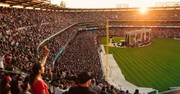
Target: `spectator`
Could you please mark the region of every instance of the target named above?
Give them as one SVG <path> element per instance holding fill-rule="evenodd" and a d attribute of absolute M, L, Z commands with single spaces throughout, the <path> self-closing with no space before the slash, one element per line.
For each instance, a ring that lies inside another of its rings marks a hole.
<path fill-rule="evenodd" d="M 68 91 L 69 89 L 70 88 L 65 89 L 64 91 L 63 86 L 61 83 L 55 90 L 55 93 L 53 94 L 62 94 Z"/>
<path fill-rule="evenodd" d="M 139 90 L 137 88 L 134 93 L 135 94 L 139 94 Z"/>
<path fill-rule="evenodd" d="M 116 92 L 113 85 L 111 85 L 110 88 L 109 93 L 112 94 L 116 94 Z"/>
<path fill-rule="evenodd" d="M 42 74 L 44 73 L 44 66 L 46 62 L 46 60 L 49 54 L 50 51 L 46 46 L 44 47 L 45 51 L 45 55 L 41 61 L 39 62 L 41 63 L 37 63 L 33 65 L 32 72 L 30 75 L 30 83 L 32 91 L 33 94 L 50 94 L 48 92 L 48 88 L 46 84 L 42 78 Z"/>
<path fill-rule="evenodd" d="M 105 86 L 103 86 L 101 90 L 101 93 L 99 94 L 108 94 L 108 93 Z"/>
<path fill-rule="evenodd" d="M 13 94 L 20 94 L 18 93 L 22 92 L 22 88 L 19 86 L 21 86 L 20 82 L 16 79 L 16 80 L 11 82 L 11 88 L 10 86 L 11 92 Z"/>
<path fill-rule="evenodd" d="M 10 88 L 11 86 L 10 87 L 11 77 L 9 76 L 7 76 L 3 78 L 1 82 L 0 89 L 1 90 L 3 90 L 8 87 Z"/>
<path fill-rule="evenodd" d="M 129 94 L 129 91 L 127 89 L 125 94 Z"/>
<path fill-rule="evenodd" d="M 8 86 L 5 88 L 0 90 L 0 94 L 11 94 L 11 91 L 9 86 Z"/>
<path fill-rule="evenodd" d="M 32 94 L 28 91 L 30 90 L 30 86 L 28 82 L 24 83 L 21 87 L 22 87 L 22 92 L 19 93 L 21 94 Z"/>
<path fill-rule="evenodd" d="M 4 70 L 4 55 L 0 54 L 0 70 Z M 0 51 L 0 53 L 1 53 L 1 52 Z"/>
<path fill-rule="evenodd" d="M 90 72 L 82 72 L 82 73 L 78 75 L 78 79 L 79 83 L 78 86 L 71 87 L 68 92 L 68 94 L 98 94 L 96 92 L 89 87 L 91 83 L 92 75 Z"/>

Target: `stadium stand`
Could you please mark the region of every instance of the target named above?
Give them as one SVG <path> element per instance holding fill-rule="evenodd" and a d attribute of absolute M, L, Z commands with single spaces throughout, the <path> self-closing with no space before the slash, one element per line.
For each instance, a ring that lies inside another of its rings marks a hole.
<path fill-rule="evenodd" d="M 84 71 L 89 71 L 94 73 L 95 77 L 94 77 L 96 84 L 95 86 L 99 87 L 100 89 L 104 87 L 107 88 L 107 92 L 111 92 L 109 88 L 111 85 L 105 81 L 104 74 L 103 63 L 101 60 L 103 56 L 99 56 L 99 52 L 101 54 L 105 53 L 104 50 L 100 50 L 99 44 L 97 41 L 99 36 L 105 36 L 105 22 L 106 18 L 110 19 L 110 25 L 112 25 L 110 35 L 123 36 L 125 32 L 130 30 L 137 29 L 137 27 L 132 27 L 133 25 L 140 26 L 146 26 L 144 27 L 138 27 L 138 29 L 146 28 L 151 29 L 152 33 L 151 37 L 180 38 L 180 34 L 179 29 L 173 28 L 157 27 L 160 26 L 173 26 L 179 28 L 180 22 L 179 10 L 174 9 L 170 10 L 166 10 L 166 8 L 160 8 L 160 10 L 150 10 L 146 17 L 142 16 L 132 9 L 126 11 L 122 11 L 117 9 L 90 9 L 86 11 L 82 9 L 63 9 L 60 7 L 44 3 L 44 2 L 27 1 L 19 0 L 21 1 L 13 0 L 5 0 L 5 3 L 12 5 L 22 5 L 27 7 L 31 7 L 38 8 L 36 7 L 46 8 L 47 10 L 39 10 L 33 9 L 31 10 L 25 9 L 7 8 L 1 7 L 0 14 L 0 54 L 4 59 L 4 70 L 17 71 L 13 69 L 17 67 L 28 74 L 29 74 L 34 63 L 37 62 L 42 55 L 43 51 L 40 49 L 37 53 L 37 47 L 39 43 L 45 40 L 41 45 L 47 45 L 51 52 L 47 61 L 46 69 L 43 78 L 48 82 L 52 84 L 62 84 L 64 88 L 69 88 L 73 82 L 68 82 L 78 74 Z M 126 88 L 122 90 L 116 89 L 116 93 L 123 93 L 127 90 L 129 90 L 131 94 L 137 87 L 126 82 L 122 73 L 122 84 L 125 84 Z M 55 56 L 65 45 L 67 45 L 64 52 L 59 59 L 55 63 L 54 69 L 51 68 L 51 65 Z M 13 81 L 25 81 L 25 78 L 20 76 L 14 75 L 10 75 Z M 95 22 L 95 25 L 88 25 L 90 24 L 83 25 L 83 22 Z M 78 24 L 67 29 L 63 29 L 75 23 Z M 5 76 L 3 72 L 0 77 L 2 81 Z M 54 34 L 62 30 L 58 35 L 51 38 Z M 112 69 L 116 69 L 117 65 L 111 65 Z M 56 11 L 48 11 L 49 8 L 51 10 L 58 10 Z M 157 26 L 152 28 L 147 26 Z M 112 59 L 113 61 L 113 56 L 109 55 Z M 110 83 L 114 83 L 111 79 Z M 113 26 L 118 25 L 118 28 Z M 0 91 L 3 90 L 1 86 Z M 141 88 L 138 88 L 140 91 L 141 93 Z M 115 73 L 110 75 L 116 75 Z M 75 35 L 75 37 L 71 37 Z"/>

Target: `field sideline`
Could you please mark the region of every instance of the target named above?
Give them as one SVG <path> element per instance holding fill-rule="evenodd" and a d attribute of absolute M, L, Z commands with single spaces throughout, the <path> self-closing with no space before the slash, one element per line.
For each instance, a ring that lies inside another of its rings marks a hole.
<path fill-rule="evenodd" d="M 114 57 L 116 61 L 121 69 L 126 79 L 127 80 L 132 83 L 140 87 L 151 87 L 159 90 L 159 92 L 163 91 L 168 89 L 168 87 L 180 86 L 180 40 L 169 39 L 165 38 L 157 39 L 155 38 L 151 40 L 153 43 L 149 46 L 138 48 L 121 48 L 109 47 L 109 53 L 114 55 Z M 105 43 L 105 38 L 102 38 L 102 41 L 104 45 Z"/>

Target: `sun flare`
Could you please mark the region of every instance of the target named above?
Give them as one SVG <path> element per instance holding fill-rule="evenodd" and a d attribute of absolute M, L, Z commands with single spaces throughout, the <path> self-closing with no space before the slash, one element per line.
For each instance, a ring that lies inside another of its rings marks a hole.
<path fill-rule="evenodd" d="M 140 10 L 140 13 L 144 14 L 147 13 L 148 9 L 147 7 L 142 7 L 138 10 Z"/>

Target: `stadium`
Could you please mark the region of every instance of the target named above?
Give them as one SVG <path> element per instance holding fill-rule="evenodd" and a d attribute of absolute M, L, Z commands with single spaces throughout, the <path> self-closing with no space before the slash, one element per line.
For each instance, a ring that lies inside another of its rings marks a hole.
<path fill-rule="evenodd" d="M 180 94 L 180 77 L 179 75 L 180 71 L 180 22 L 180 2 L 163 3 L 158 6 L 148 8 L 146 13 L 140 13 L 139 8 L 133 7 L 105 8 L 66 8 L 64 2 L 61 2 L 61 6 L 52 4 L 47 0 L 1 0 L 0 20 L 0 94 L 29 94 L 20 92 L 30 92 L 30 94 L 79 94 L 81 93 L 70 93 L 73 87 L 88 85 L 88 89 L 92 90 L 96 94 Z M 44 85 L 41 93 L 34 93 L 36 89 L 33 87 L 35 79 L 41 79 Z M 84 78 L 79 75 L 84 72 L 92 73 L 92 77 Z M 86 83 L 82 85 L 81 80 L 87 79 Z M 40 69 L 36 70 L 38 65 L 35 63 L 40 63 Z M 57 93 L 59 87 L 63 93 Z M 33 83 L 31 77 L 40 77 L 38 78 L 33 78 Z M 37 74 L 33 74 L 33 72 L 38 72 Z"/>

